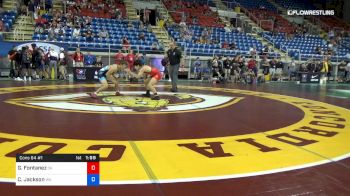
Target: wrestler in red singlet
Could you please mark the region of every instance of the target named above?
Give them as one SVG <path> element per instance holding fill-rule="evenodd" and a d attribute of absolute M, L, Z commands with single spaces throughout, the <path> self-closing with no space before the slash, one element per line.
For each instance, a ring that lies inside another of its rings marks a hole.
<path fill-rule="evenodd" d="M 152 67 L 151 72 L 148 73 L 151 77 L 156 79 L 157 81 L 161 80 L 162 76 L 161 72 L 156 68 L 154 67 Z"/>

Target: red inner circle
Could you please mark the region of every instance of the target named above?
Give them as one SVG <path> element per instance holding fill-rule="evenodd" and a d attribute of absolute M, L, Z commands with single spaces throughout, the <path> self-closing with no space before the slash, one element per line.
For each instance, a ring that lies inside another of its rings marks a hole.
<path fill-rule="evenodd" d="M 6 94 L 0 95 L 2 101 L 0 105 L 2 109 L 0 116 L 2 127 L 2 132 L 31 136 L 35 136 L 55 138 L 102 140 L 160 140 L 206 138 L 238 135 L 268 131 L 290 125 L 302 119 L 304 115 L 303 111 L 289 104 L 265 98 L 239 94 L 194 90 L 190 92 L 206 94 L 227 95 L 238 97 L 244 97 L 244 99 L 232 105 L 223 108 L 204 111 L 166 114 L 142 114 L 138 115 L 130 114 L 97 114 L 74 112 L 66 112 L 54 111 L 18 106 L 3 102 L 8 99 L 37 96 L 46 96 L 51 94 L 86 92 L 92 91 L 92 88 L 82 88 L 78 89 L 69 89 L 49 90 L 25 92 Z M 125 88 L 122 90 L 142 90 L 139 88 Z"/>

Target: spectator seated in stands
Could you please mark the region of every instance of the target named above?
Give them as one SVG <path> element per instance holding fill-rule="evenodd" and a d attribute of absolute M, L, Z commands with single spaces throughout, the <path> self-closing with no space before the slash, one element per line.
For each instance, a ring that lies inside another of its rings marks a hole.
<path fill-rule="evenodd" d="M 229 44 L 225 41 L 222 45 L 222 49 L 229 49 Z"/>
<path fill-rule="evenodd" d="M 183 21 L 179 23 L 180 31 L 185 31 L 187 28 L 187 26 L 185 22 Z"/>
<path fill-rule="evenodd" d="M 99 32 L 98 36 L 99 34 L 99 38 L 108 38 L 109 36 L 109 34 L 105 27 L 103 27 L 103 29 Z"/>
<path fill-rule="evenodd" d="M 7 31 L 5 28 L 4 24 L 2 20 L 0 20 L 0 32 L 3 31 Z"/>
<path fill-rule="evenodd" d="M 123 37 L 122 42 L 122 50 L 126 51 L 130 50 L 130 43 L 127 37 L 125 37 L 127 36 Z"/>
<path fill-rule="evenodd" d="M 89 27 L 83 35 L 85 36 L 87 42 L 92 42 L 93 40 L 94 35 L 91 29 Z"/>
<path fill-rule="evenodd" d="M 209 30 L 208 32 L 207 28 L 203 28 L 205 29 L 202 31 L 201 35 L 203 38 L 204 39 L 208 39 L 209 35 Z"/>
<path fill-rule="evenodd" d="M 236 49 L 236 45 L 235 42 L 233 42 L 229 44 L 229 49 L 231 50 L 235 50 Z"/>
<path fill-rule="evenodd" d="M 75 38 L 79 38 L 81 34 L 81 30 L 80 30 L 79 26 L 76 26 L 73 30 L 72 36 Z"/>
<path fill-rule="evenodd" d="M 320 46 L 317 46 L 315 50 L 315 53 L 321 55 L 323 54 L 323 52 Z"/>
<path fill-rule="evenodd" d="M 142 31 L 139 35 L 139 40 L 141 40 L 145 41 L 145 35 Z"/>
<path fill-rule="evenodd" d="M 182 38 L 186 40 L 187 41 L 191 41 L 192 39 L 192 32 L 188 29 L 187 29 L 183 32 L 182 37 Z"/>
<path fill-rule="evenodd" d="M 232 28 L 228 25 L 227 24 L 224 28 L 224 29 L 226 33 L 230 33 L 232 30 Z"/>
<path fill-rule="evenodd" d="M 44 33 L 44 29 L 42 25 L 40 24 L 36 26 L 34 30 L 34 33 L 39 34 L 43 34 Z"/>
<path fill-rule="evenodd" d="M 219 44 L 219 41 L 218 40 L 214 38 L 215 39 L 211 39 L 209 43 L 210 44 L 214 45 Z"/>
<path fill-rule="evenodd" d="M 160 48 L 158 44 L 158 42 L 153 42 L 151 47 L 153 51 L 154 50 L 159 50 Z"/>
<path fill-rule="evenodd" d="M 54 30 L 56 35 L 56 37 L 63 36 L 65 35 L 65 27 L 60 24 L 59 24 L 57 28 Z"/>
<path fill-rule="evenodd" d="M 55 28 L 54 27 L 50 27 L 48 30 L 48 40 L 51 41 L 56 40 L 57 39 L 57 35 L 55 31 Z"/>

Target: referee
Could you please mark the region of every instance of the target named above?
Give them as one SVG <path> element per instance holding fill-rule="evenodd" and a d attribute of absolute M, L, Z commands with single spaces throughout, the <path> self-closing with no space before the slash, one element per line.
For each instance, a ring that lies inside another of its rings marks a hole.
<path fill-rule="evenodd" d="M 175 92 L 179 91 L 177 89 L 178 73 L 182 56 L 181 50 L 178 48 L 176 46 L 175 42 L 171 42 L 170 44 L 170 48 L 167 52 L 167 58 L 168 56 L 170 66 L 169 67 L 169 75 L 171 79 L 172 85 L 172 87 L 171 92 Z"/>

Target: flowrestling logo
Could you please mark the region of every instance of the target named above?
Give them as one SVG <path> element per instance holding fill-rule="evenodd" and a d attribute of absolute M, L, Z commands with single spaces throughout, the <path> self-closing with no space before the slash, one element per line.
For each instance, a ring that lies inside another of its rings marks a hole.
<path fill-rule="evenodd" d="M 335 14 L 334 10 L 288 10 L 287 13 L 289 15 L 306 16 L 333 16 Z"/>

